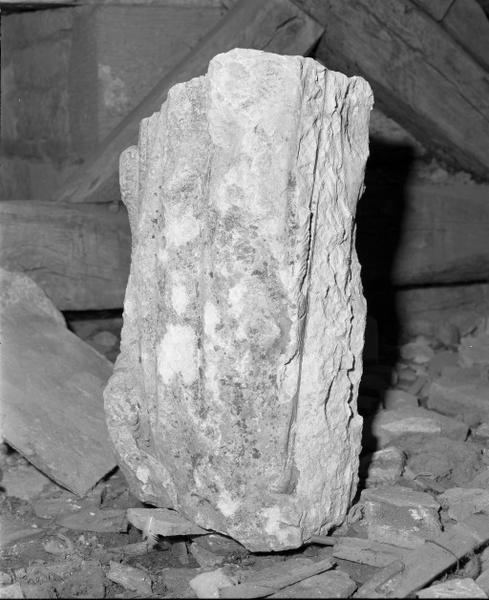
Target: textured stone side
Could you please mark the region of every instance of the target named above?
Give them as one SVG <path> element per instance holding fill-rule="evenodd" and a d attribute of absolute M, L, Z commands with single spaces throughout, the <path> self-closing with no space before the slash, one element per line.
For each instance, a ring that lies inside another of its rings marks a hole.
<path fill-rule="evenodd" d="M 329 71 L 313 60 L 237 49 L 212 59 L 207 75 L 173 87 L 160 112 L 142 122 L 138 147 L 130 147 L 121 157 L 121 191 L 129 212 L 133 240 L 132 263 L 125 304 L 122 351 L 105 394 L 108 426 L 123 469 L 142 500 L 175 508 L 201 526 L 230 535 L 254 551 L 297 547 L 312 534 L 325 532 L 343 520 L 356 487 L 362 422 L 355 409 L 361 367 L 365 310 L 354 243 L 354 215 L 368 150 L 368 116 L 373 100 L 365 81 Z"/>

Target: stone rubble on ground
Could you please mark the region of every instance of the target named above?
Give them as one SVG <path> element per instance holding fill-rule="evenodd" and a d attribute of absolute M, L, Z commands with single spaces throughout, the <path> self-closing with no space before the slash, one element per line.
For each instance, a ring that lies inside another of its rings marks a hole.
<path fill-rule="evenodd" d="M 403 473 L 406 462 L 406 456 L 403 451 L 394 446 L 389 446 L 385 448 L 372 453 L 363 455 L 360 460 L 359 476 L 365 487 L 374 487 L 396 483 Z"/>
<path fill-rule="evenodd" d="M 370 442 L 377 443 L 380 448 L 395 443 L 396 438 L 408 434 L 441 435 L 454 440 L 466 440 L 469 428 L 465 423 L 443 415 L 437 412 L 420 407 L 405 407 L 399 409 L 380 411 L 370 418 L 365 420 L 364 431 Z"/>
<path fill-rule="evenodd" d="M 400 389 L 389 388 L 387 389 L 383 398 L 384 409 L 391 410 L 409 407 L 414 408 L 419 407 L 419 401 L 416 395 Z"/>
<path fill-rule="evenodd" d="M 438 501 L 447 511 L 448 516 L 455 521 L 462 521 L 472 514 L 481 513 L 489 515 L 489 489 L 467 488 L 454 487 L 449 489 L 443 493 L 437 496 Z"/>
<path fill-rule="evenodd" d="M 475 583 L 489 596 L 489 568 L 484 569 L 482 566 L 482 571 L 479 576 L 475 579 Z"/>
<path fill-rule="evenodd" d="M 440 506 L 431 494 L 415 491 L 398 485 L 364 489 L 361 494 L 360 502 L 363 506 L 364 518 L 366 522 L 368 538 L 375 541 L 411 548 L 419 546 L 428 538 L 436 536 L 441 530 L 441 522 L 438 514 Z"/>
<path fill-rule="evenodd" d="M 435 584 L 418 592 L 417 595 L 418 598 L 439 598 L 443 599 L 456 598 L 468 598 L 470 599 L 489 598 L 482 588 L 470 578 L 466 578 L 464 579 L 451 579 L 441 583 Z"/>
<path fill-rule="evenodd" d="M 489 382 L 486 369 L 485 375 L 481 375 L 479 369 L 475 367 L 468 368 L 456 367 L 445 367 L 440 378 L 435 379 L 431 385 L 427 407 L 453 417 L 459 415 L 467 422 L 470 416 L 473 426 L 489 421 Z"/>

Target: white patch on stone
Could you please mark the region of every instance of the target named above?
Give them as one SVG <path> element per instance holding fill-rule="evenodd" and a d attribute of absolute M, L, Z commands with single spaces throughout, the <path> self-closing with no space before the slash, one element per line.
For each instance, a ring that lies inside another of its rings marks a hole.
<path fill-rule="evenodd" d="M 166 247 L 160 247 L 158 250 L 157 256 L 159 261 L 162 263 L 167 263 L 168 261 L 168 253 L 166 249 Z"/>
<path fill-rule="evenodd" d="M 218 312 L 214 304 L 208 301 L 206 301 L 204 308 L 204 331 L 207 336 L 213 336 L 215 333 L 215 329 L 217 325 L 221 320 Z"/>
<path fill-rule="evenodd" d="M 164 383 L 168 384 L 175 375 L 181 374 L 183 381 L 185 385 L 190 385 L 197 379 L 198 373 L 198 366 L 195 358 L 196 336 L 194 331 L 189 325 L 180 325 L 170 324 L 165 335 L 161 341 L 158 348 L 157 357 L 158 371 Z"/>
<path fill-rule="evenodd" d="M 190 214 L 182 214 L 177 218 L 174 216 L 166 215 L 166 238 L 168 245 L 176 247 L 183 245 L 196 238 L 200 232 L 200 226 L 199 221 Z"/>
<path fill-rule="evenodd" d="M 136 477 L 144 484 L 148 483 L 150 475 L 150 470 L 146 467 L 142 466 L 138 466 L 136 470 Z"/>
<path fill-rule="evenodd" d="M 234 318 L 239 318 L 243 309 L 243 295 L 245 294 L 246 290 L 242 280 L 228 290 L 228 300 L 230 309 L 232 314 Z"/>
<path fill-rule="evenodd" d="M 262 511 L 262 514 L 265 520 L 265 532 L 272 537 L 276 538 L 278 542 L 287 545 L 290 535 L 290 531 L 289 527 L 283 527 L 284 524 L 281 510 L 279 506 L 275 505 Z"/>
<path fill-rule="evenodd" d="M 189 299 L 186 290 L 185 286 L 181 284 L 177 284 L 172 288 L 171 295 L 172 304 L 174 309 L 178 315 L 182 315 L 185 311 L 187 307 Z"/>
<path fill-rule="evenodd" d="M 228 492 L 224 490 L 220 495 L 217 505 L 218 508 L 225 517 L 232 517 L 239 507 L 240 505 L 239 501 L 233 500 Z"/>

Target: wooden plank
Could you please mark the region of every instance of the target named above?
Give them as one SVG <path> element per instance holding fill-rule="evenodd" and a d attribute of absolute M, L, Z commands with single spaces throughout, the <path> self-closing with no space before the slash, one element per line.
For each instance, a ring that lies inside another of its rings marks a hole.
<path fill-rule="evenodd" d="M 445 30 L 485 69 L 489 69 L 489 22 L 481 5 L 475 0 L 412 0 L 420 7 L 442 25 Z"/>
<path fill-rule="evenodd" d="M 0 337 L 2 354 L 1 417 L 2 438 L 17 450 L 39 469 L 61 485 L 82 496 L 116 465 L 105 422 L 102 392 L 112 371 L 111 363 L 67 329 L 40 289 L 27 278 L 2 271 L 0 275 L 1 291 Z"/>
<path fill-rule="evenodd" d="M 454 184 L 447 186 L 419 183 L 406 186 L 400 194 L 395 188 L 369 185 L 359 204 L 357 212 L 357 246 L 364 281 L 370 284 L 385 284 L 397 286 L 470 282 L 487 280 L 489 273 L 489 246 L 488 242 L 489 220 L 489 185 L 474 185 Z"/>
<path fill-rule="evenodd" d="M 129 270 L 131 242 L 127 213 L 124 208 L 115 214 L 105 206 L 87 205 L 60 205 L 50 202 L 24 201 L 1 201 L 0 206 L 0 265 L 6 269 L 22 271 L 31 276 L 44 290 L 58 308 L 62 310 L 84 310 L 118 308 L 122 307 Z"/>
<path fill-rule="evenodd" d="M 487 19 L 483 9 L 476 0 L 455 0 L 442 21 L 444 27 L 477 62 L 487 71 L 489 71 L 489 19 Z"/>
<path fill-rule="evenodd" d="M 210 33 L 203 38 L 182 62 L 177 65 L 160 81 L 146 97 L 113 131 L 106 139 L 90 161 L 83 165 L 80 170 L 71 177 L 57 195 L 56 200 L 63 202 L 111 202 L 120 200 L 117 177 L 119 155 L 126 148 L 137 141 L 137 135 L 140 121 L 160 109 L 169 89 L 175 84 L 205 73 L 209 61 L 217 54 L 238 47 L 256 48 L 283 54 L 305 54 L 317 42 L 323 29 L 288 0 L 240 0 L 227 14 Z"/>
<path fill-rule="evenodd" d="M 371 83 L 377 103 L 392 117 L 412 133 L 426 146 L 454 164 L 475 174 L 484 179 L 489 179 L 489 154 L 487 150 L 489 135 L 489 82 L 486 71 L 437 23 L 409 0 L 359 0 L 355 2 L 340 0 L 293 0 L 326 27 L 325 32 L 316 50 L 316 57 L 329 68 L 364 76 Z"/>

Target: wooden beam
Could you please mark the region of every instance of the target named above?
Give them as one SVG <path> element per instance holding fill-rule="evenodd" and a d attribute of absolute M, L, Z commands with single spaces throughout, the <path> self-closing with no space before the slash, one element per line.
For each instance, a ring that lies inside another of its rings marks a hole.
<path fill-rule="evenodd" d="M 359 204 L 357 214 L 357 244 L 364 282 L 373 286 L 381 284 L 397 286 L 489 281 L 489 246 L 488 242 L 489 220 L 489 185 L 476 185 L 452 184 L 448 186 L 428 184 L 409 184 L 403 189 L 367 185 L 366 191 Z"/>
<path fill-rule="evenodd" d="M 426 147 L 435 151 L 454 164 L 475 174 L 484 179 L 489 179 L 489 155 L 488 149 L 489 129 L 489 82 L 486 71 L 434 20 L 408 0 L 294 0 L 296 4 L 325 26 L 325 32 L 316 50 L 316 57 L 329 68 L 341 70 L 349 75 L 357 74 L 366 78 L 372 86 L 376 100 L 386 112 L 417 137 Z"/>
<path fill-rule="evenodd" d="M 80 171 L 70 178 L 57 195 L 56 200 L 62 202 L 114 202 L 120 199 L 117 177 L 119 155 L 126 148 L 136 142 L 140 121 L 159 109 L 166 98 L 168 90 L 175 84 L 205 73 L 208 63 L 215 55 L 237 47 L 255 48 L 283 54 L 306 54 L 319 38 L 323 29 L 288 0 L 242 0 L 235 5 L 210 33 L 202 39 L 183 61 L 173 68 L 131 112 L 104 141 L 91 160 L 81 167 Z"/>
<path fill-rule="evenodd" d="M 118 308 L 122 307 L 130 262 L 131 239 L 126 211 L 122 209 L 117 213 L 111 212 L 106 206 L 86 205 L 58 205 L 51 202 L 25 201 L 1 201 L 0 206 L 0 265 L 6 269 L 25 272 L 40 285 L 57 307 L 62 310 L 84 310 Z"/>
<path fill-rule="evenodd" d="M 198 8 L 220 8 L 227 9 L 227 4 L 233 0 L 0 0 L 0 8 L 13 8 L 18 10 L 23 8 L 34 9 L 53 8 L 59 6 L 65 6 L 104 5 L 118 5 L 129 6 L 134 5 L 157 6 L 183 7 Z"/>
<path fill-rule="evenodd" d="M 446 31 L 477 61 L 487 70 L 489 70 L 489 22 L 481 5 L 475 0 L 440 0 L 433 2 L 433 0 L 412 0 L 419 6 L 441 24 Z"/>
<path fill-rule="evenodd" d="M 489 21 L 482 7 L 474 0 L 455 0 L 442 21 L 444 27 L 477 62 L 489 72 Z"/>

